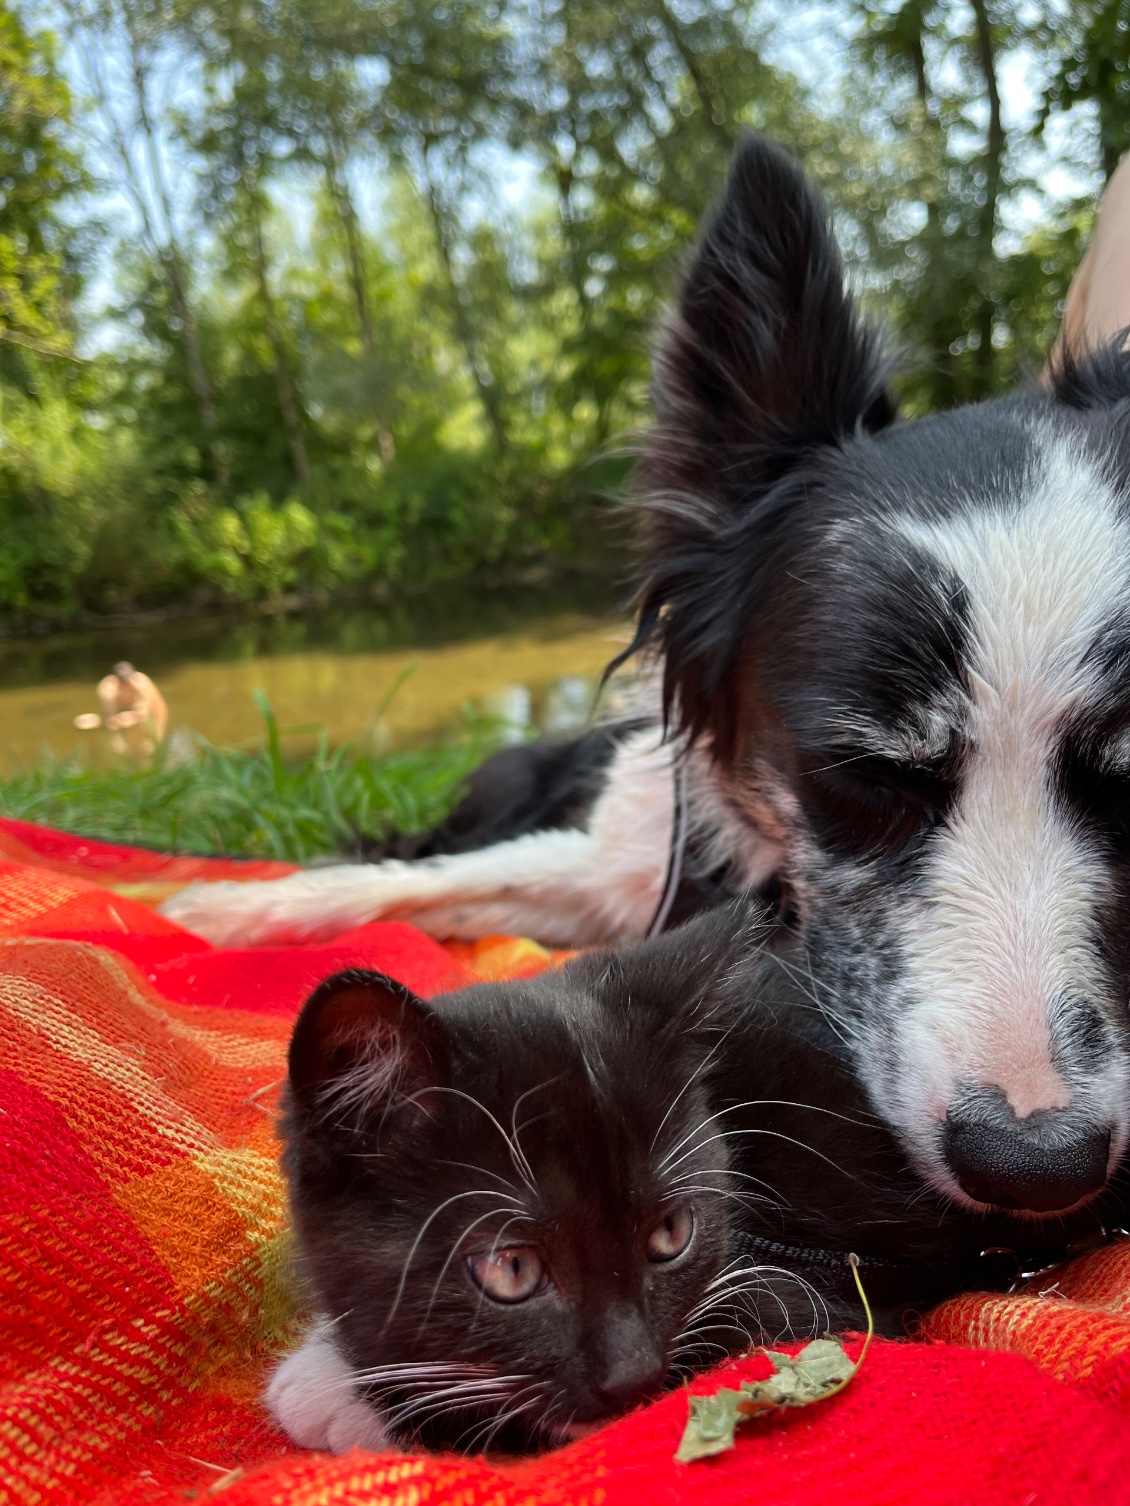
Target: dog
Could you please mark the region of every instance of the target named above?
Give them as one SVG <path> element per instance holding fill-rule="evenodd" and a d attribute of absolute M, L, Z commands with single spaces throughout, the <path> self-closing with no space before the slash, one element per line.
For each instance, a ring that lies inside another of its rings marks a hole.
<path fill-rule="evenodd" d="M 835 1031 L 875 1107 L 931 1189 L 961 1206 L 1047 1221 L 1096 1197 L 1122 1158 L 1130 1131 L 1130 360 L 1116 343 L 1079 361 L 1062 353 L 1049 386 L 907 423 L 898 420 L 882 343 L 852 302 L 826 214 L 797 166 L 771 142 L 746 138 L 704 229 L 656 355 L 656 423 L 641 460 L 640 626 L 634 646 L 657 660 L 650 707 L 566 744 L 504 750 L 478 772 L 463 803 L 437 833 L 388 845 L 371 865 L 340 864 L 269 883 L 195 886 L 165 904 L 166 915 L 215 941 L 251 943 L 321 936 L 385 916 L 449 937 L 515 930 L 563 947 L 639 938 L 731 893 L 760 892 L 803 951 L 797 983 Z"/>

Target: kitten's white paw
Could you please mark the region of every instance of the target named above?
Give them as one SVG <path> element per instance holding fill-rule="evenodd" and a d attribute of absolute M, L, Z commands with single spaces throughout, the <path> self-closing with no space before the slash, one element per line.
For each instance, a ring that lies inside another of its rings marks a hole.
<path fill-rule="evenodd" d="M 403 864 L 341 865 L 300 872 L 281 879 L 249 882 L 225 881 L 191 884 L 162 903 L 159 912 L 175 923 L 219 946 L 254 945 L 265 943 L 322 939 L 375 919 L 397 901 L 404 887 Z"/>
<path fill-rule="evenodd" d="M 379 1413 L 355 1394 L 348 1366 L 330 1339 L 328 1325 L 317 1322 L 302 1347 L 285 1357 L 275 1369 L 264 1394 L 264 1403 L 277 1424 L 298 1446 L 340 1454 L 353 1447 L 377 1451 L 388 1448 L 389 1440 Z"/>

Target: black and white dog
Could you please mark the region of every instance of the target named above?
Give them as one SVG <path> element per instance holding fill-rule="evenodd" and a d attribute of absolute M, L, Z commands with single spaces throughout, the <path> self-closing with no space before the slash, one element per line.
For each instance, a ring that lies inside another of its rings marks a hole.
<path fill-rule="evenodd" d="M 448 937 L 516 930 L 561 946 L 640 937 L 726 892 L 760 890 L 771 895 L 806 960 L 801 985 L 841 1038 L 873 1102 L 925 1179 L 960 1205 L 1048 1215 L 1081 1204 L 1102 1188 L 1130 1138 L 1130 367 L 1116 345 L 1078 364 L 1065 357 L 1053 387 L 908 423 L 897 423 L 879 345 L 852 305 L 825 215 L 799 172 L 774 145 L 752 138 L 740 148 L 724 195 L 708 220 L 657 358 L 658 421 L 643 462 L 645 531 L 640 642 L 659 650 L 654 706 L 628 725 L 596 729 L 572 745 L 507 751 L 486 765 L 447 826 L 378 863 L 321 868 L 273 883 L 196 885 L 165 904 L 166 915 L 220 943 L 320 937 L 380 917 L 399 917 Z"/>

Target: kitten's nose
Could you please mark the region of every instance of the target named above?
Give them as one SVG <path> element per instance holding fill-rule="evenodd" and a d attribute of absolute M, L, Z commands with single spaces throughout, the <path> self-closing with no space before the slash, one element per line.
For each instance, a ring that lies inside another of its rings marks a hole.
<path fill-rule="evenodd" d="M 606 1314 L 600 1345 L 600 1360 L 595 1369 L 593 1384 L 601 1399 L 611 1412 L 624 1412 L 661 1389 L 668 1367 L 641 1310 L 632 1304 L 618 1304 Z"/>
<path fill-rule="evenodd" d="M 947 1115 L 942 1140 L 944 1157 L 961 1187 L 972 1199 L 1004 1209 L 1045 1213 L 1066 1210 L 1102 1189 L 1106 1182 L 1111 1142 L 1110 1127 L 1080 1123 L 1077 1115 L 1061 1110 L 1049 1110 L 1018 1119 L 999 1089 L 983 1089 L 959 1102 Z"/>

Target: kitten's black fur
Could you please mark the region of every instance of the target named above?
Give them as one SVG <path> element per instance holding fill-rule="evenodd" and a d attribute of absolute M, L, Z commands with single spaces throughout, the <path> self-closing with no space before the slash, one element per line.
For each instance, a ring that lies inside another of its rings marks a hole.
<path fill-rule="evenodd" d="M 531 981 L 476 986 L 425 1003 L 379 975 L 347 972 L 325 982 L 306 1005 L 292 1038 L 284 1159 L 298 1239 L 316 1308 L 332 1321 L 335 1344 L 397 1441 L 438 1446 L 525 1448 L 571 1436 L 749 1341 L 858 1322 L 847 1279 L 847 1251 L 860 1252 L 887 1330 L 899 1332 L 905 1312 L 962 1285 L 981 1285 L 980 1249 L 1016 1241 L 1015 1221 L 992 1223 L 943 1205 L 909 1170 L 892 1135 L 872 1116 L 825 1022 L 797 986 L 785 939 L 753 907 L 735 903 L 654 942 L 621 951 L 593 953 Z M 537 1251 L 547 1278 L 534 1294 L 517 1302 L 496 1302 L 477 1286 L 472 1264 L 496 1251 Z M 689 1209 L 694 1217 L 689 1245 L 673 1259 L 649 1259 L 648 1236 Z M 1080 1231 L 1098 1226 L 1090 1208 L 1077 1217 Z"/>
<path fill-rule="evenodd" d="M 621 1412 L 663 1385 L 672 1367 L 693 1357 L 682 1334 L 729 1255 L 729 1184 L 725 1138 L 700 1131 L 712 1112 L 701 1075 L 718 1037 L 697 952 L 660 947 L 650 952 L 592 955 L 533 981 L 472 987 L 425 1003 L 376 975 L 346 972 L 321 985 L 299 1018 L 291 1047 L 285 1157 L 296 1231 L 318 1308 L 335 1321 L 335 1343 L 352 1367 L 469 1364 L 468 1379 L 502 1378 L 482 1405 L 472 1384 L 454 1397 L 419 1371 L 413 1384 L 397 1384 L 401 1370 L 384 1370 L 366 1392 L 401 1440 L 437 1445 L 526 1447 Z M 497 1250 L 537 1249 L 550 1279 L 544 1289 L 523 1302 L 498 1303 L 477 1287 L 469 1262 Z M 646 1242 L 670 1212 L 694 1205 L 690 1246 L 673 1260 L 649 1260 Z"/>

